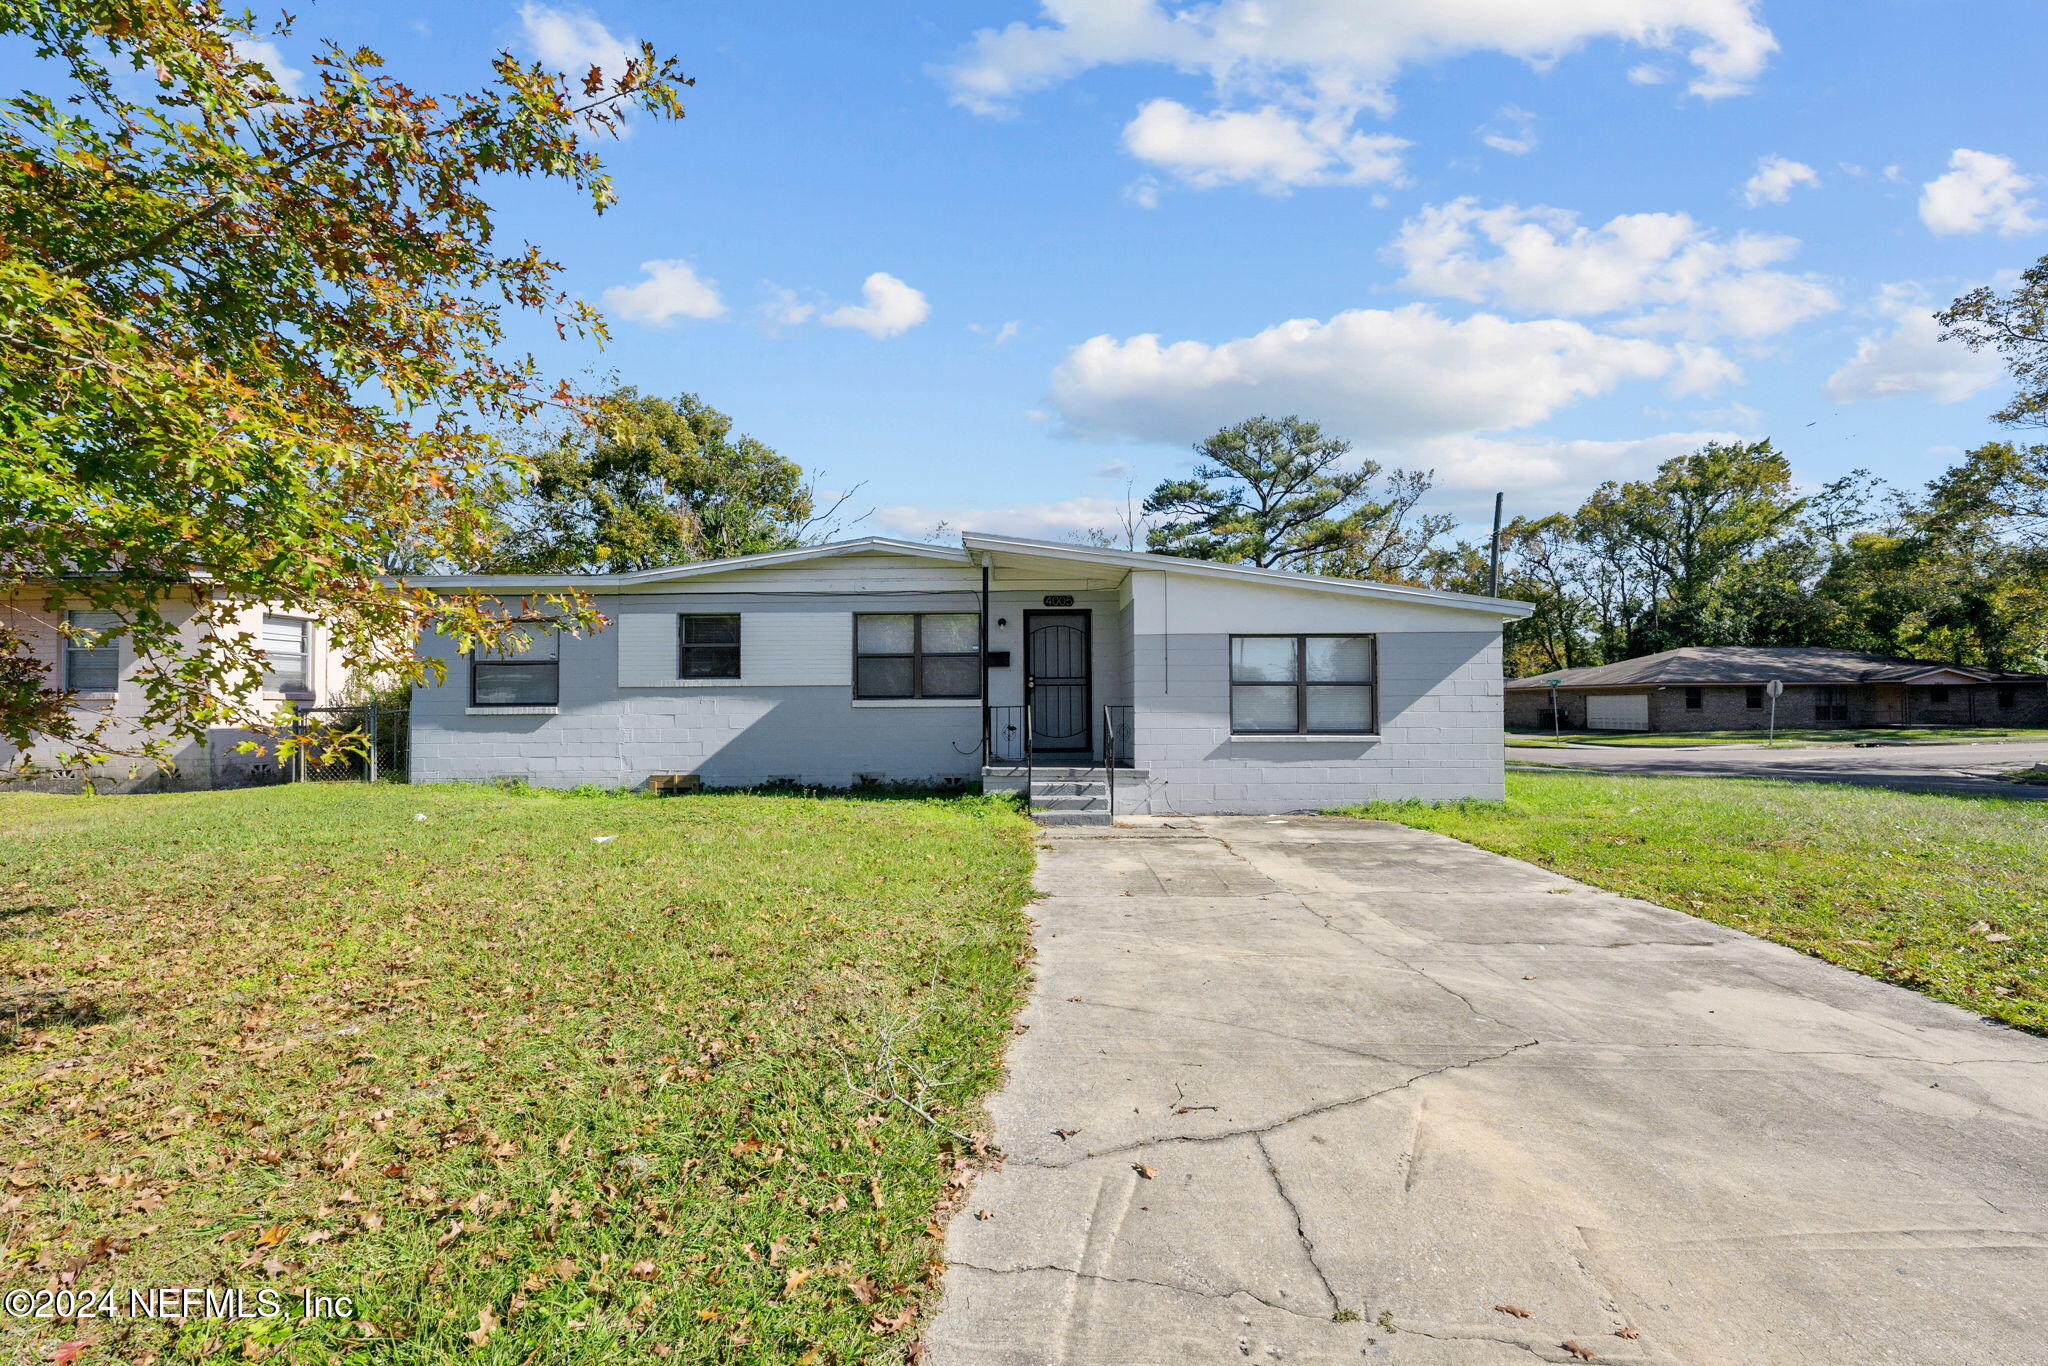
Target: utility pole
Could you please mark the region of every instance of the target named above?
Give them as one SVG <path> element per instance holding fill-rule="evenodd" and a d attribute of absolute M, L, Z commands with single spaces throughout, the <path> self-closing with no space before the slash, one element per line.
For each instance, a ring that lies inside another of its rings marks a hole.
<path fill-rule="evenodd" d="M 1500 558 L 1500 538 L 1505 491 L 1497 492 L 1494 508 L 1490 555 L 1489 596 L 1498 597 Z"/>

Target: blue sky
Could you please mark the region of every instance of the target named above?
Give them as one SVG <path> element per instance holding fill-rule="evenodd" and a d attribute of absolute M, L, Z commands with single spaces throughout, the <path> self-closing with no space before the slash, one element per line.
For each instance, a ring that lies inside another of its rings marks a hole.
<path fill-rule="evenodd" d="M 479 84 L 497 48 L 579 65 L 646 38 L 697 76 L 683 123 L 642 126 L 608 152 L 622 201 L 597 221 L 567 193 L 518 183 L 502 190 L 503 225 L 563 261 L 571 289 L 609 303 L 615 339 L 599 356 L 531 334 L 546 364 L 566 374 L 597 367 L 653 392 L 695 391 L 835 489 L 862 482 L 863 532 L 920 533 L 935 522 L 1044 535 L 1111 523 L 1128 478 L 1142 491 L 1188 465 L 1187 442 L 1259 410 L 1316 417 L 1383 463 L 1435 468 L 1434 506 L 1472 517 L 1505 487 L 1511 511 L 1546 512 L 1713 435 L 1773 436 L 1810 482 L 1862 465 L 1909 484 L 1996 431 L 1985 419 L 2008 391 L 1996 364 L 1936 341 L 1927 314 L 1968 285 L 2001 279 L 2048 251 L 2048 137 L 2035 92 L 2048 8 L 2029 0 L 1873 0 L 1857 8 L 1770 0 L 1375 0 L 1056 0 L 1046 5 L 526 3 L 309 4 L 278 58 L 288 66 L 320 35 L 379 48 L 397 74 L 431 88 Z"/>

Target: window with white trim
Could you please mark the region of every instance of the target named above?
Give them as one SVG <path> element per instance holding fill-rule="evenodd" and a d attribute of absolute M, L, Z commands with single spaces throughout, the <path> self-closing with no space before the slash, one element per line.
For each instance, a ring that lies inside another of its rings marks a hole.
<path fill-rule="evenodd" d="M 74 692 L 100 693 L 117 691 L 119 678 L 119 657 L 118 634 L 122 627 L 118 614 L 112 611 L 72 610 L 66 612 L 66 625 L 76 630 L 95 633 L 90 643 L 73 636 L 66 636 L 64 655 L 65 687 Z"/>
<path fill-rule="evenodd" d="M 1230 703 L 1232 732 L 1247 735 L 1370 735 L 1377 731 L 1376 636 L 1368 635 L 1247 636 L 1230 637 Z"/>
<path fill-rule="evenodd" d="M 559 631 L 548 627 L 526 626 L 510 628 L 496 649 L 479 646 L 470 652 L 471 691 L 470 704 L 478 707 L 507 706 L 557 706 L 559 695 Z"/>
<path fill-rule="evenodd" d="M 855 613 L 854 698 L 861 699 L 978 698 L 981 692 L 980 619 L 976 613 Z"/>
<path fill-rule="evenodd" d="M 309 692 L 309 653 L 310 623 L 303 619 L 265 615 L 262 622 L 261 646 L 264 658 L 263 686 L 266 692 Z"/>

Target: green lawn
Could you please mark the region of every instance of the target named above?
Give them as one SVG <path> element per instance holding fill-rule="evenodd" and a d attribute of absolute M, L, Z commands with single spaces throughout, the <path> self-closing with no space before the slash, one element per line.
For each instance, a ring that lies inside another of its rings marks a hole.
<path fill-rule="evenodd" d="M 1442 833 L 1561 872 L 1594 885 L 1691 912 L 2031 1030 L 2048 1034 L 2048 802 L 1900 793 L 1854 787 L 1737 779 L 1642 777 L 1511 770 L 1505 803 L 1369 803 L 1338 814 L 1387 819 Z"/>
<path fill-rule="evenodd" d="M 356 1321 L 81 1322 L 74 1327 L 0 1319 L 0 1360 L 41 1361 L 60 1341 L 89 1340 L 82 1363 L 246 1359 L 396 1363 L 841 1363 L 903 1360 L 937 1273 L 934 1211 L 973 1160 L 950 1131 L 972 1132 L 1026 984 L 1031 827 L 1007 802 L 716 794 L 663 799 L 532 795 L 482 788 L 329 786 L 154 797 L 0 796 L 0 1159 L 0 1284 L 106 1286 L 269 1287 L 353 1296 Z"/>
<path fill-rule="evenodd" d="M 1870 741 L 1921 743 L 2048 739 L 2048 729 L 1991 727 L 1955 728 L 1904 727 L 1894 728 L 1799 727 L 1779 729 L 1776 734 L 1777 743 L 1852 743 Z M 1622 746 L 1673 747 L 1730 744 L 1767 744 L 1769 732 L 1762 729 L 1685 732 L 1653 732 L 1641 733 L 1564 731 L 1562 742 Z M 1557 743 L 1549 732 L 1509 733 L 1506 742 L 1515 747 L 1554 748 Z"/>

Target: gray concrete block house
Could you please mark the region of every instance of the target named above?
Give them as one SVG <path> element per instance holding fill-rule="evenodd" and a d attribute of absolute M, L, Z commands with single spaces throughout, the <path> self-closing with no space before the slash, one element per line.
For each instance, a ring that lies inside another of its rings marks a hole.
<path fill-rule="evenodd" d="M 585 576 L 451 576 L 414 580 L 439 592 L 515 596 L 571 587 L 591 594 L 612 625 L 587 638 L 540 631 L 526 652 L 464 655 L 440 636 L 422 646 L 444 654 L 447 683 L 415 693 L 411 774 L 415 781 L 523 780 L 545 786 L 852 786 L 871 781 L 1020 787 L 1035 780 L 1034 805 L 1057 816 L 1099 818 L 1112 778 L 1117 813 L 1293 812 L 1370 798 L 1499 798 L 1503 787 L 1501 625 L 1530 608 L 1510 601 L 969 532 L 958 547 L 872 538 L 632 573 Z"/>

